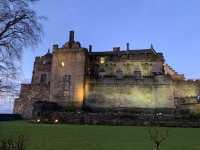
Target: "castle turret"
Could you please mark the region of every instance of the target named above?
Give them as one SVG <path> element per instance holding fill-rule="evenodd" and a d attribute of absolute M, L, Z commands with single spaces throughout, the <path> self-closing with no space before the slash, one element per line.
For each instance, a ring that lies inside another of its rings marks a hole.
<path fill-rule="evenodd" d="M 69 42 L 74 42 L 74 31 L 70 31 L 69 36 Z"/>
<path fill-rule="evenodd" d="M 81 106 L 83 102 L 84 92 L 85 69 L 86 55 L 86 49 L 81 47 L 81 44 L 74 39 L 74 31 L 70 31 L 69 36 L 69 41 L 66 42 L 62 48 L 58 48 L 53 52 L 52 71 L 50 93 L 50 101 L 53 101 L 58 103 L 63 106 L 67 106 L 69 103 L 73 103 L 77 105 L 77 106 Z"/>

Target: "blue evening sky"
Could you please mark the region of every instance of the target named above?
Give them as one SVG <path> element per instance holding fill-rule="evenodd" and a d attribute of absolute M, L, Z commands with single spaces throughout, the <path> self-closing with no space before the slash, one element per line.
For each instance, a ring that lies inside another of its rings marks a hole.
<path fill-rule="evenodd" d="M 93 45 L 94 50 L 99 51 L 109 50 L 116 46 L 120 46 L 121 48 L 125 48 L 126 43 L 130 41 L 130 47 L 134 49 L 141 48 L 149 48 L 152 42 L 157 51 L 163 52 L 167 63 L 169 64 L 180 73 L 184 73 L 189 78 L 200 78 L 200 72 L 199 68 L 200 64 L 200 8 L 200 0 L 116 0 L 42 0 L 35 4 L 34 7 L 39 15 L 47 16 L 47 20 L 43 21 L 44 32 L 43 41 L 39 45 L 39 46 L 33 49 L 35 51 L 25 50 L 22 68 L 23 68 L 23 76 L 26 80 L 31 78 L 33 64 L 35 56 L 45 54 L 49 48 L 51 48 L 54 43 L 61 45 L 68 40 L 68 30 L 75 30 L 75 36 L 77 40 L 81 42 L 84 47 L 88 47 L 89 43 Z"/>
<path fill-rule="evenodd" d="M 114 47 L 119 46 L 125 49 L 126 42 L 130 42 L 130 47 L 133 49 L 149 48 L 152 42 L 157 51 L 163 52 L 167 63 L 169 64 L 180 73 L 184 73 L 187 78 L 200 78 L 200 72 L 199 68 L 200 64 L 200 8 L 200 0 L 41 0 L 34 5 L 34 8 L 39 15 L 46 16 L 48 20 L 42 21 L 44 31 L 43 40 L 37 47 L 25 49 L 22 64 L 23 73 L 21 75 L 23 79 L 31 79 L 34 58 L 46 53 L 48 49 L 52 47 L 52 44 L 57 43 L 60 45 L 64 44 L 68 39 L 68 30 L 75 30 L 75 34 L 76 40 L 80 41 L 84 47 L 88 47 L 89 43 L 93 45 L 93 49 L 97 51 L 103 51 L 110 50 Z"/>

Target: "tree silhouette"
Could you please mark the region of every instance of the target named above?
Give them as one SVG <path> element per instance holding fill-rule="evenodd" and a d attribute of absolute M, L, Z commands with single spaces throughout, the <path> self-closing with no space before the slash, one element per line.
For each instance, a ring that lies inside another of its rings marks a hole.
<path fill-rule="evenodd" d="M 36 13 L 30 6 L 32 3 L 36 1 L 37 0 L 1 0 L 0 3 L 0 94 L 4 92 L 11 91 L 15 86 L 12 81 L 12 80 L 17 78 L 16 77 L 18 72 L 19 63 L 22 55 L 22 52 L 23 48 L 36 45 L 41 39 L 42 28 L 40 22 L 41 17 L 38 17 Z"/>

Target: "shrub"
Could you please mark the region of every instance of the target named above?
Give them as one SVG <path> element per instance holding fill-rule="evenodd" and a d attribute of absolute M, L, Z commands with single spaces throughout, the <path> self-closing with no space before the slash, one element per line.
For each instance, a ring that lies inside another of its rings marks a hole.
<path fill-rule="evenodd" d="M 26 149 L 25 146 L 27 140 L 26 139 L 24 135 L 20 135 L 16 137 L 4 138 L 0 139 L 0 150 L 24 150 Z"/>
<path fill-rule="evenodd" d="M 69 103 L 66 108 L 66 112 L 76 112 L 77 108 L 74 103 Z"/>

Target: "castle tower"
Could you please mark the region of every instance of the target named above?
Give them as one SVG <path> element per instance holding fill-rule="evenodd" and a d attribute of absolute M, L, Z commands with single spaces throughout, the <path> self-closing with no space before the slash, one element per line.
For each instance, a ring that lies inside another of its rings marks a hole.
<path fill-rule="evenodd" d="M 84 87 L 85 73 L 85 69 L 86 57 L 87 49 L 83 48 L 82 48 L 80 43 L 75 41 L 74 38 L 74 31 L 70 31 L 69 38 L 69 42 L 65 43 L 63 47 L 59 48 L 59 47 L 54 45 L 53 48 L 52 71 L 51 77 L 50 94 L 50 101 L 56 102 L 61 105 L 63 106 L 67 106 L 67 105 L 72 103 L 76 105 L 78 107 L 82 106 L 84 97 Z"/>

